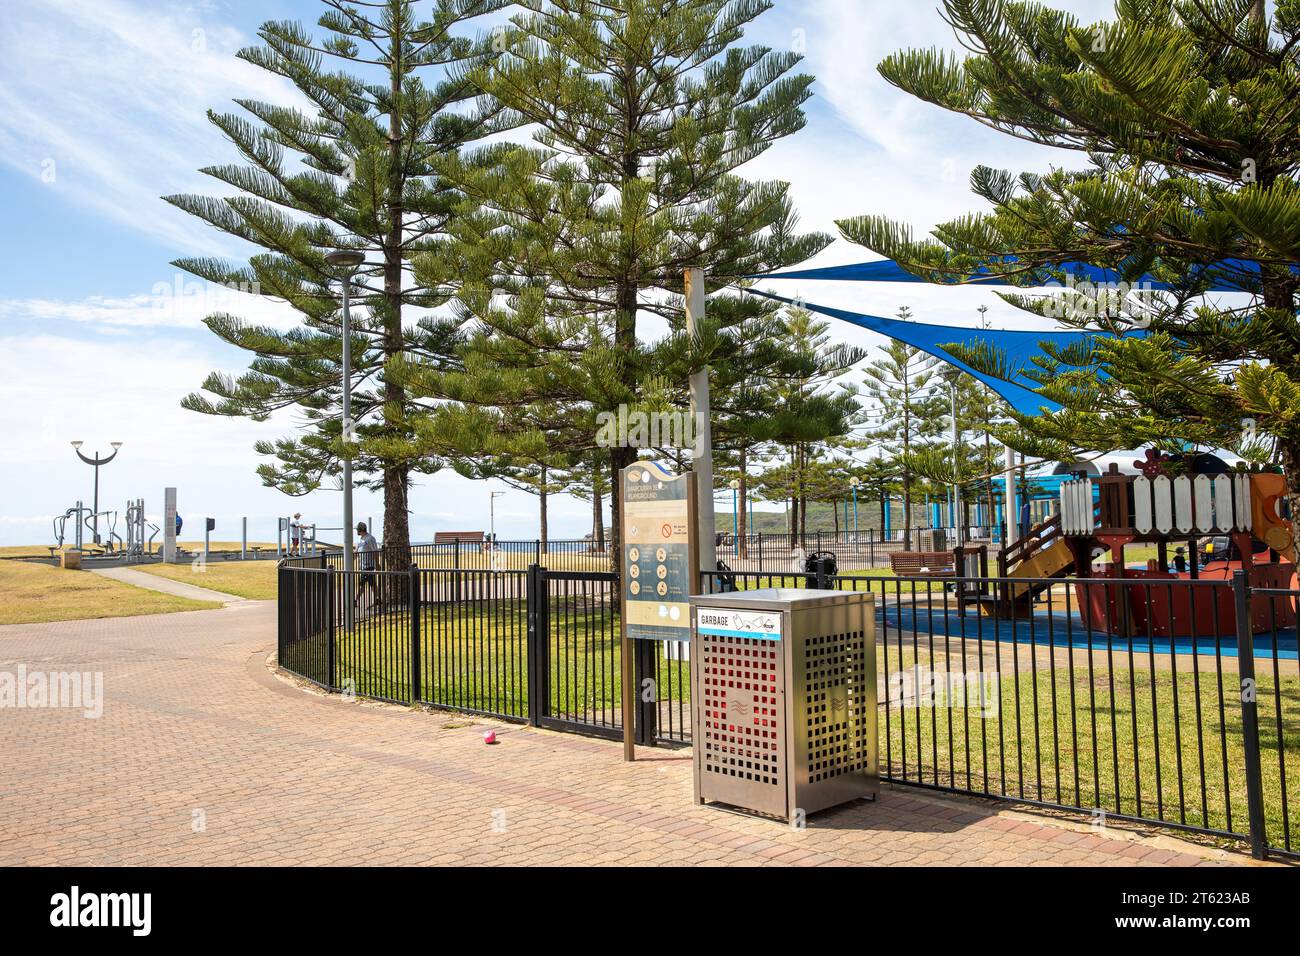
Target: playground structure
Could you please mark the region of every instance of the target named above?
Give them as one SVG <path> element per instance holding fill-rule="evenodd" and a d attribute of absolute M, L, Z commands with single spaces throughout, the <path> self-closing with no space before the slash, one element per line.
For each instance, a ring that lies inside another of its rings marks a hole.
<path fill-rule="evenodd" d="M 1296 588 L 1292 522 L 1283 512 L 1286 486 L 1281 473 L 1232 471 L 1212 456 L 1189 456 L 1177 461 L 1149 453 L 1140 475 L 1122 474 L 1114 464 L 1104 475 L 1072 477 L 1059 485 L 1059 509 L 996 553 L 996 570 L 990 579 L 987 548 L 959 548 L 953 558 L 959 574 L 958 600 L 962 610 L 973 603 L 984 614 L 1003 619 L 1033 617 L 1035 601 L 1059 580 L 1070 577 L 1084 626 L 1117 636 L 1147 635 L 1157 637 L 1230 637 L 1236 632 L 1232 602 L 1207 598 L 1197 603 L 1189 590 L 1151 586 L 1173 581 L 1230 581 L 1235 573 L 1243 571 L 1251 588 Z M 1294 627 L 1297 609 L 1289 602 L 1275 602 L 1252 619 L 1254 631 Z M 1123 556 L 1128 545 L 1155 545 L 1157 553 L 1142 567 L 1128 567 Z M 1088 579 L 1133 581 L 1132 587 L 1088 583 Z M 1206 538 L 1224 545 L 1204 553 L 1197 544 Z M 1187 555 L 1170 563 L 1170 546 L 1181 546 Z"/>

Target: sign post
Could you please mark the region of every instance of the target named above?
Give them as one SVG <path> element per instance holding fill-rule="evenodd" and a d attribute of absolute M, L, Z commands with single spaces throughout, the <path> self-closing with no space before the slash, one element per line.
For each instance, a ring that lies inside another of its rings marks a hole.
<path fill-rule="evenodd" d="M 697 507 L 695 476 L 691 471 L 675 476 L 653 462 L 639 461 L 622 469 L 620 502 L 622 535 L 621 624 L 621 665 L 624 760 L 635 760 L 634 725 L 638 692 L 634 662 L 635 640 L 690 640 L 689 596 L 699 588 L 699 551 L 695 546 Z"/>
<path fill-rule="evenodd" d="M 164 493 L 164 529 L 163 562 L 169 564 L 176 564 L 176 527 L 177 505 L 177 490 L 173 487 L 166 487 Z"/>

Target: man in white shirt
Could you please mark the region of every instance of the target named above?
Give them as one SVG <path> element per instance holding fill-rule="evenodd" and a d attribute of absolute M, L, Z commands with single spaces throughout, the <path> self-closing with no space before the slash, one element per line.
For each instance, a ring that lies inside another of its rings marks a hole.
<path fill-rule="evenodd" d="M 359 536 L 356 546 L 357 566 L 361 573 L 353 606 L 359 605 L 363 592 L 368 590 L 377 601 L 378 597 L 377 569 L 379 546 L 374 536 L 370 534 L 364 521 L 356 524 L 356 531 Z"/>

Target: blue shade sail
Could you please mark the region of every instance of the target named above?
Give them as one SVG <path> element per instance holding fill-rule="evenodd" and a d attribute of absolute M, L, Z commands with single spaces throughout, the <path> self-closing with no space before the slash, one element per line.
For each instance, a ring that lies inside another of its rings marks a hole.
<path fill-rule="evenodd" d="M 930 281 L 909 272 L 894 260 L 875 261 L 775 273 L 751 275 L 745 278 L 778 280 L 789 279 L 832 281 L 897 282 L 926 283 Z M 1201 268 L 1211 273 L 1207 291 L 1230 292 L 1253 292 L 1260 273 L 1260 264 L 1254 261 L 1231 259 Z M 1077 280 L 1095 283 L 1115 283 L 1121 281 L 1121 275 L 1114 270 L 1079 262 L 1066 262 L 1058 266 Z M 982 267 L 975 273 L 956 284 L 1011 286 L 1016 284 L 1004 277 L 990 274 Z M 1148 274 L 1131 284 L 1155 290 L 1169 290 L 1176 287 L 1170 283 L 1156 280 Z M 1039 283 L 1036 287 L 1060 286 L 1054 281 Z M 1014 263 L 1015 257 L 1008 257 L 1007 262 Z"/>
<path fill-rule="evenodd" d="M 994 330 L 927 324 L 849 311 L 789 298 L 751 288 L 749 292 L 774 300 L 797 305 L 810 311 L 841 320 L 892 339 L 896 339 L 955 366 L 972 375 L 1002 397 L 1018 412 L 1028 415 L 1038 415 L 1044 410 L 1055 411 L 1062 407 L 1032 391 L 1034 383 L 1017 372 L 1011 381 L 994 378 L 972 368 L 947 351 L 944 345 L 974 345 L 985 343 L 1004 353 L 1008 367 L 1015 368 L 1030 365 L 1035 357 L 1043 355 L 1042 343 L 1051 342 L 1063 348 L 1074 345 L 1097 334 L 1074 331 L 1034 331 Z M 1020 379 L 1028 384 L 1019 384 L 1014 379 Z"/>

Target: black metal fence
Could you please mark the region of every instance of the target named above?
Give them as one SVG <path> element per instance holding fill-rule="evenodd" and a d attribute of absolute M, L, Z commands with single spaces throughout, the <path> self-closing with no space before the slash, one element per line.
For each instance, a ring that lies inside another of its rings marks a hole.
<path fill-rule="evenodd" d="M 876 603 L 882 776 L 894 782 L 1088 813 L 1100 824 L 1109 818 L 1152 823 L 1250 843 L 1257 856 L 1272 853 L 1300 858 L 1300 828 L 1294 814 L 1300 783 L 1300 678 L 1297 672 L 1295 619 L 1300 590 L 1248 588 L 1244 575 L 1201 581 L 1097 578 L 888 578 L 846 575 L 704 574 L 703 590 L 814 586 L 873 592 Z M 995 600 L 999 592 L 1023 595 L 1012 607 Z"/>
<path fill-rule="evenodd" d="M 407 570 L 343 571 L 328 556 L 283 562 L 279 572 L 279 659 L 282 667 L 325 688 L 348 695 L 405 704 L 418 704 L 606 737 L 622 737 L 620 632 L 618 575 L 605 571 L 553 571 L 534 565 L 524 570 L 440 570 L 412 566 Z M 680 646 L 647 642 L 638 645 L 634 671 L 638 685 L 658 689 L 638 696 L 634 727 L 638 743 L 683 743 L 689 741 L 689 665 Z"/>
<path fill-rule="evenodd" d="M 1134 820 L 1249 842 L 1254 852 L 1300 857 L 1300 823 L 1294 813 L 1300 788 L 1300 682 L 1296 654 L 1296 611 L 1300 590 L 1248 588 L 1243 576 L 1216 579 L 891 577 L 735 570 L 702 574 L 702 591 L 804 586 L 871 591 L 876 603 L 882 775 L 893 782 L 1083 812 L 1097 820 Z M 344 573 L 318 558 L 283 564 L 280 573 L 280 660 L 283 667 L 329 689 L 403 703 L 412 702 L 601 736 L 622 736 L 618 577 L 609 571 L 414 569 Z M 636 643 L 637 705 L 633 726 L 639 743 L 690 742 L 690 669 L 684 644 Z"/>

